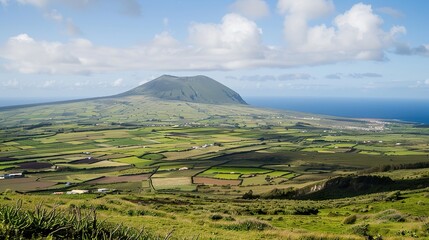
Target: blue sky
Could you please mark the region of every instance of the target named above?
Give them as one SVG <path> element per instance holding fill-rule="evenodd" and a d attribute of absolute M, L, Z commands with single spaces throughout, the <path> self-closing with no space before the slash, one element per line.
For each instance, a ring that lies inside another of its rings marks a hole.
<path fill-rule="evenodd" d="M 165 0 L 150 1 L 126 0 L 0 0 L 0 98 L 45 98 L 60 99 L 103 96 L 122 92 L 164 74 L 184 76 L 204 74 L 221 82 L 245 96 L 320 97 L 398 98 L 429 98 L 429 33 L 427 29 L 429 1 L 379 0 L 375 1 L 329 0 L 238 0 L 234 1 L 214 0 L 189 0 L 185 1 Z"/>

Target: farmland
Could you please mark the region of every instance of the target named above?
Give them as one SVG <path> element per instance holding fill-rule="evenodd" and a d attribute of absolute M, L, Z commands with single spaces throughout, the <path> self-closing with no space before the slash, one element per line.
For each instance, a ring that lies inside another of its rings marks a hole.
<path fill-rule="evenodd" d="M 414 124 L 374 120 L 339 120 L 328 117 L 239 106 L 212 105 L 169 101 L 156 101 L 132 96 L 121 100 L 105 99 L 89 102 L 83 107 L 78 103 L 67 103 L 66 109 L 63 105 L 39 106 L 0 111 L 0 175 L 23 173 L 23 177 L 0 179 L 0 191 L 4 204 L 14 205 L 18 199 L 23 199 L 24 208 L 33 208 L 35 202 L 43 201 L 48 208 L 55 206 L 66 209 L 76 205 L 83 209 L 97 208 L 101 217 L 118 223 L 126 221 L 136 229 L 142 226 L 162 237 L 174 230 L 173 238 L 229 239 L 233 237 L 254 239 L 267 238 L 274 239 L 314 237 L 360 239 L 366 235 L 381 236 L 385 239 L 428 237 L 428 212 L 423 211 L 428 204 L 429 170 L 429 129 Z M 87 190 L 94 193 L 82 195 L 57 195 L 74 189 Z M 109 190 L 107 194 L 95 193 L 101 188 Z M 350 187 L 339 188 L 340 183 L 350 183 Z M 76 114 L 65 114 L 65 109 Z"/>

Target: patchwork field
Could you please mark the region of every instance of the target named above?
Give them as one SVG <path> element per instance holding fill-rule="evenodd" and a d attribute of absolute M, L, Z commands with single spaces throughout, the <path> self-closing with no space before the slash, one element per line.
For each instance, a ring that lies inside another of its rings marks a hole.
<path fill-rule="evenodd" d="M 398 239 L 429 238 L 428 228 L 429 146 L 429 128 L 404 123 L 369 120 L 350 120 L 260 109 L 243 106 L 223 106 L 176 102 L 156 102 L 149 99 L 129 97 L 123 100 L 106 99 L 90 102 L 84 107 L 77 103 L 67 103 L 67 111 L 55 105 L 0 112 L 0 204 L 14 205 L 18 199 L 23 199 L 23 207 L 34 209 L 35 202 L 44 201 L 51 207 L 57 205 L 61 208 L 98 209 L 101 218 L 126 223 L 136 228 L 142 227 L 163 237 L 173 231 L 173 239 L 362 239 L 369 236 L 379 239 Z M 89 190 L 90 194 L 70 195 L 64 193 L 74 190 Z"/>

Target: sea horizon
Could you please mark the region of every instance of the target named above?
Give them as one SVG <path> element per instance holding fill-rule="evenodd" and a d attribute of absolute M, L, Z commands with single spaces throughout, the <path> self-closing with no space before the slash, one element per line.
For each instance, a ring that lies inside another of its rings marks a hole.
<path fill-rule="evenodd" d="M 363 118 L 378 119 L 393 120 L 416 123 L 429 124 L 429 111 L 426 110 L 429 103 L 429 99 L 398 99 L 376 98 L 357 98 L 323 97 L 244 97 L 244 100 L 251 106 L 275 109 L 286 110 L 316 114 L 352 118 Z M 70 97 L 68 98 L 0 98 L 0 107 L 5 107 L 32 104 L 37 104 L 53 102 L 80 99 L 77 97 Z"/>
<path fill-rule="evenodd" d="M 429 111 L 427 111 L 429 103 L 429 99 L 398 99 L 376 98 L 344 98 L 322 97 L 246 97 L 245 101 L 252 106 L 276 109 L 295 111 L 308 113 L 351 118 L 361 118 L 378 119 L 393 120 L 416 123 L 429 124 Z"/>

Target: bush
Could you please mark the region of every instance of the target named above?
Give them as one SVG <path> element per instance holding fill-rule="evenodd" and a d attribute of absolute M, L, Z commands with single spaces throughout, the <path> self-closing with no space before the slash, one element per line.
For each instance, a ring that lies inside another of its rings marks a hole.
<path fill-rule="evenodd" d="M 245 199 L 253 199 L 258 197 L 259 196 L 255 196 L 254 197 L 253 192 L 254 191 L 250 190 L 249 191 L 243 194 L 242 198 Z"/>
<path fill-rule="evenodd" d="M 98 220 L 95 209 L 84 211 L 76 207 L 67 211 L 58 210 L 54 208 L 49 210 L 38 205 L 34 211 L 31 211 L 22 209 L 22 203 L 20 200 L 16 206 L 0 206 L 0 239 L 152 239 L 157 237 L 142 231 L 139 232 L 131 228 L 120 225 L 114 225 L 107 222 Z"/>
<path fill-rule="evenodd" d="M 356 222 L 357 218 L 357 216 L 355 215 L 351 215 L 347 217 L 343 220 L 343 224 L 354 224 Z"/>
<path fill-rule="evenodd" d="M 225 228 L 229 230 L 243 231 L 256 230 L 260 231 L 273 228 L 272 227 L 272 226 L 264 222 L 256 220 L 246 220 L 236 224 L 226 225 Z"/>
<path fill-rule="evenodd" d="M 382 220 L 393 222 L 405 222 L 407 217 L 400 212 L 394 209 L 389 209 L 381 212 L 377 215 L 377 219 Z"/>
<path fill-rule="evenodd" d="M 422 231 L 426 233 L 429 233 L 429 222 L 427 222 L 423 224 L 422 227 Z"/>
<path fill-rule="evenodd" d="M 369 224 L 360 224 L 362 225 L 358 225 L 351 228 L 351 231 L 355 234 L 363 236 L 368 236 L 369 228 Z"/>
<path fill-rule="evenodd" d="M 223 216 L 218 214 L 214 214 L 210 216 L 210 219 L 215 221 L 223 219 Z"/>
<path fill-rule="evenodd" d="M 390 193 L 386 196 L 385 201 L 396 201 L 400 199 L 400 195 L 401 195 L 400 191 L 396 191 L 391 193 Z"/>
<path fill-rule="evenodd" d="M 297 206 L 299 207 L 295 207 L 293 213 L 295 215 L 317 215 L 319 211 L 317 208 L 308 206 Z"/>
<path fill-rule="evenodd" d="M 98 204 L 97 206 L 96 204 L 96 208 L 95 206 L 96 210 L 108 210 L 108 207 L 106 205 L 102 204 Z"/>

